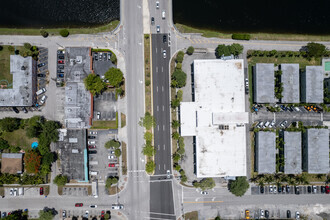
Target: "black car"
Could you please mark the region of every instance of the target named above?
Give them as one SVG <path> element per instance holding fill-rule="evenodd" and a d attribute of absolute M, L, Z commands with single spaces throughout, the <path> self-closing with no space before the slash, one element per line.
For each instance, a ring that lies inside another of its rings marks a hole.
<path fill-rule="evenodd" d="M 98 58 L 98 53 L 94 53 L 94 60 L 96 60 L 97 62 Z"/>
<path fill-rule="evenodd" d="M 264 187 L 262 185 L 260 188 L 260 193 L 262 193 L 263 195 L 264 191 Z"/>
<path fill-rule="evenodd" d="M 58 65 L 58 69 L 64 69 L 64 65 Z"/>
<path fill-rule="evenodd" d="M 36 66 L 40 67 L 45 66 L 45 63 L 41 63 Z"/>
<path fill-rule="evenodd" d="M 45 77 L 45 74 L 37 74 L 37 77 Z"/>
<path fill-rule="evenodd" d="M 22 109 L 24 113 L 28 113 L 27 109 L 24 107 Z"/>
<path fill-rule="evenodd" d="M 151 17 L 151 23 L 153 26 L 155 21 L 154 17 Z"/>
<path fill-rule="evenodd" d="M 311 193 L 312 192 L 312 188 L 313 187 L 309 186 L 307 188 L 308 193 Z"/>
<path fill-rule="evenodd" d="M 93 136 L 88 136 L 88 139 L 95 139 L 97 137 Z"/>
<path fill-rule="evenodd" d="M 163 35 L 163 43 L 166 43 L 167 41 L 167 39 L 166 35 Z"/>
<path fill-rule="evenodd" d="M 286 189 L 289 194 L 290 192 L 290 186 L 287 185 L 286 188 L 288 189 Z"/>
<path fill-rule="evenodd" d="M 300 191 L 299 186 L 295 186 L 295 194 L 299 195 L 300 193 Z"/>
<path fill-rule="evenodd" d="M 12 107 L 12 110 L 16 113 L 17 113 L 18 115 L 19 111 L 16 107 Z"/>
<path fill-rule="evenodd" d="M 265 218 L 269 218 L 269 211 L 267 210 L 265 210 Z"/>
<path fill-rule="evenodd" d="M 291 211 L 289 210 L 287 210 L 287 218 L 291 218 Z"/>
<path fill-rule="evenodd" d="M 325 193 L 326 189 L 325 191 L 325 186 L 321 186 L 321 193 Z"/>
<path fill-rule="evenodd" d="M 64 55 L 60 55 L 59 54 L 58 59 L 62 59 L 60 60 L 64 59 Z"/>
<path fill-rule="evenodd" d="M 89 154 L 97 154 L 97 151 L 95 150 L 93 151 L 88 151 Z"/>

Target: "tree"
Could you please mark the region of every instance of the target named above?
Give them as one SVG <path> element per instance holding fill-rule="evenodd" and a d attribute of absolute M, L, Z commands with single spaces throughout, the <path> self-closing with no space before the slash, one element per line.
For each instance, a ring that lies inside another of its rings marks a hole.
<path fill-rule="evenodd" d="M 144 138 L 146 141 L 147 143 L 148 141 L 151 142 L 153 137 L 153 136 L 151 132 L 147 131 L 146 133 L 145 131 Z"/>
<path fill-rule="evenodd" d="M 173 132 L 172 134 L 172 138 L 176 140 L 178 140 L 180 138 L 180 134 L 177 132 Z"/>
<path fill-rule="evenodd" d="M 63 30 L 59 30 L 61 31 L 59 32 L 62 37 L 66 37 L 69 36 L 69 31 L 66 29 L 61 29 Z"/>
<path fill-rule="evenodd" d="M 176 87 L 179 88 L 181 88 L 185 86 L 186 84 L 186 80 L 187 76 L 185 72 L 184 73 L 181 69 L 177 69 L 173 72 L 172 76 L 172 80 L 176 81 L 177 83 Z"/>
<path fill-rule="evenodd" d="M 24 48 L 28 49 L 29 50 L 30 50 L 32 46 L 31 45 L 30 43 L 24 43 Z"/>
<path fill-rule="evenodd" d="M 249 184 L 246 178 L 247 177 L 237 177 L 236 180 L 232 181 L 229 182 L 229 188 L 230 192 L 237 196 L 243 196 L 249 187 Z"/>
<path fill-rule="evenodd" d="M 8 143 L 8 141 L 2 138 L 0 138 L 0 150 L 8 149 L 10 146 Z"/>
<path fill-rule="evenodd" d="M 3 49 L 3 46 L 0 45 L 0 51 L 4 50 Z"/>
<path fill-rule="evenodd" d="M 54 217 L 52 211 L 46 211 L 40 210 L 39 213 L 39 220 L 52 220 Z"/>
<path fill-rule="evenodd" d="M 143 148 L 142 151 L 143 154 L 150 157 L 154 155 L 156 151 L 154 147 L 155 146 L 152 146 L 151 142 L 147 142 Z"/>
<path fill-rule="evenodd" d="M 173 120 L 172 123 L 172 128 L 174 129 L 178 129 L 176 128 L 180 127 L 180 122 L 177 120 Z"/>
<path fill-rule="evenodd" d="M 68 177 L 64 175 L 58 175 L 54 178 L 53 183 L 56 184 L 58 186 L 64 186 L 68 181 Z"/>
<path fill-rule="evenodd" d="M 222 219 L 218 216 L 213 220 L 220 220 Z"/>
<path fill-rule="evenodd" d="M 230 46 L 230 50 L 231 54 L 235 55 L 236 56 L 237 56 L 243 52 L 244 47 L 242 45 L 235 43 L 234 43 Z"/>
<path fill-rule="evenodd" d="M 185 146 L 184 142 L 184 138 L 183 137 L 179 137 L 178 141 L 178 145 L 180 148 L 184 148 Z"/>
<path fill-rule="evenodd" d="M 179 147 L 179 149 L 177 151 L 178 154 L 183 155 L 184 155 L 185 151 L 184 147 Z"/>
<path fill-rule="evenodd" d="M 8 49 L 10 52 L 14 52 L 15 50 L 15 48 L 14 47 L 10 45 L 9 47 L 8 45 Z"/>
<path fill-rule="evenodd" d="M 123 74 L 121 70 L 117 68 L 111 67 L 113 68 L 110 68 L 105 74 L 105 78 L 110 81 L 108 82 L 113 86 L 119 88 L 123 81 Z"/>
<path fill-rule="evenodd" d="M 43 156 L 41 161 L 42 165 L 50 167 L 49 166 L 55 161 L 55 157 L 53 152 L 49 152 L 44 155 Z"/>
<path fill-rule="evenodd" d="M 181 103 L 183 95 L 183 91 L 181 89 L 177 91 L 177 95 L 176 96 L 177 98 Z"/>
<path fill-rule="evenodd" d="M 203 179 L 199 182 L 197 182 L 197 181 L 193 183 L 194 187 L 199 188 L 201 188 L 203 190 L 212 189 L 213 187 L 214 189 L 215 183 L 213 179 L 214 178 L 207 178 Z"/>
<path fill-rule="evenodd" d="M 182 63 L 177 63 L 175 68 L 178 69 L 182 69 Z"/>
<path fill-rule="evenodd" d="M 222 45 L 218 45 L 218 47 L 216 49 L 216 57 L 219 58 L 223 55 L 226 56 L 232 55 L 231 54 L 231 50 L 230 52 L 229 46 L 227 46 L 223 44 Z"/>
<path fill-rule="evenodd" d="M 139 125 L 144 127 L 148 130 L 152 128 L 153 127 L 155 127 L 156 123 L 156 122 L 153 116 L 148 112 L 147 113 L 146 111 L 145 116 L 146 117 L 140 118 Z"/>
<path fill-rule="evenodd" d="M 40 33 L 44 38 L 47 38 L 49 34 L 48 32 L 43 29 L 42 30 L 41 28 Z"/>
<path fill-rule="evenodd" d="M 117 184 L 118 182 L 118 178 L 116 177 L 109 177 L 108 179 L 107 177 L 106 184 L 106 188 L 110 188 L 113 184 Z"/>
<path fill-rule="evenodd" d="M 121 150 L 120 149 L 116 149 L 115 151 L 115 155 L 117 158 L 121 156 Z"/>
<path fill-rule="evenodd" d="M 1 119 L 0 122 L 0 126 L 1 130 L 9 132 L 11 132 L 15 130 L 19 129 L 20 125 L 20 123 L 21 119 L 17 118 L 6 117 L 6 118 Z"/>
<path fill-rule="evenodd" d="M 318 58 L 322 56 L 326 53 L 326 49 L 325 45 L 317 43 L 311 42 L 312 43 L 308 43 L 306 47 L 307 51 L 307 56 L 309 57 L 313 57 Z"/>
<path fill-rule="evenodd" d="M 178 162 L 180 160 L 181 156 L 177 153 L 173 154 L 173 160 L 174 162 Z"/>
<path fill-rule="evenodd" d="M 182 63 L 184 58 L 184 52 L 183 51 L 179 51 L 176 57 L 176 62 L 178 63 Z"/>
<path fill-rule="evenodd" d="M 86 89 L 90 91 L 93 95 L 100 94 L 106 88 L 106 84 L 104 83 L 100 77 L 94 74 L 89 74 L 84 80 L 84 82 Z"/>
<path fill-rule="evenodd" d="M 116 65 L 117 63 L 117 58 L 115 54 L 113 52 L 111 55 L 110 61 L 114 64 Z"/>
<path fill-rule="evenodd" d="M 179 172 L 181 170 L 181 166 L 178 164 L 175 165 L 175 170 Z"/>
<path fill-rule="evenodd" d="M 32 151 L 30 150 L 26 152 L 24 156 L 25 168 L 28 173 L 38 173 L 40 166 L 41 161 L 41 157 L 36 151 Z"/>
<path fill-rule="evenodd" d="M 120 147 L 120 142 L 115 140 L 116 139 L 113 139 L 105 143 L 105 148 L 110 149 L 111 148 L 115 148 L 116 149 Z"/>
<path fill-rule="evenodd" d="M 171 107 L 174 109 L 180 106 L 180 100 L 176 98 L 177 99 L 172 100 L 171 103 Z"/>
<path fill-rule="evenodd" d="M 181 182 L 187 182 L 187 176 L 186 175 L 182 175 L 181 178 Z"/>
<path fill-rule="evenodd" d="M 33 116 L 33 117 L 27 120 L 26 124 L 27 128 L 25 129 L 26 131 L 26 135 L 31 138 L 35 137 L 39 137 L 39 136 L 43 129 L 42 127 L 45 122 L 45 119 L 41 116 Z"/>
<path fill-rule="evenodd" d="M 188 55 L 192 55 L 194 52 L 194 47 L 190 46 L 190 48 L 189 46 L 186 52 Z"/>
<path fill-rule="evenodd" d="M 154 171 L 155 167 L 155 163 L 152 161 L 150 161 L 146 163 L 146 172 L 150 174 L 151 173 Z"/>

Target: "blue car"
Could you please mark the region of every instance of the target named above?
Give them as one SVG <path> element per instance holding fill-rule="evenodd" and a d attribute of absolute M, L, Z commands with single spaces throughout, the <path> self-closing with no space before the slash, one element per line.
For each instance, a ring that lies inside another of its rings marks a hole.
<path fill-rule="evenodd" d="M 63 78 L 64 76 L 64 74 L 58 74 L 58 77 Z"/>

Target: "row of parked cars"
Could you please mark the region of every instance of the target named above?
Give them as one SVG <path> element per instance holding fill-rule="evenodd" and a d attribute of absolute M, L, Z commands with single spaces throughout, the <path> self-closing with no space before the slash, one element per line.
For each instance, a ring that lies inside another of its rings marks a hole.
<path fill-rule="evenodd" d="M 111 54 L 112 56 L 111 52 L 94 52 L 94 55 L 93 56 L 95 61 L 106 61 L 111 59 Z"/>
<path fill-rule="evenodd" d="M 294 193 L 298 195 L 300 194 L 300 188 L 299 186 L 295 186 L 283 185 L 284 186 L 278 185 L 270 185 L 266 187 L 268 187 L 269 193 L 274 193 L 272 194 L 281 193 L 290 193 L 293 189 L 294 191 Z M 313 185 L 311 186 L 307 186 L 307 193 L 311 194 L 311 193 L 315 194 L 318 193 L 318 189 L 317 186 Z M 330 192 L 329 186 L 328 185 L 322 186 L 324 185 L 320 186 L 320 192 L 323 193 L 329 194 Z M 260 186 L 260 192 L 262 195 L 265 191 L 265 187 L 264 186 Z"/>
<path fill-rule="evenodd" d="M 264 121 L 259 122 L 256 126 L 256 128 L 262 129 L 269 128 L 274 128 L 275 126 L 275 120 L 271 120 L 273 121 L 269 121 L 263 122 Z M 282 121 L 279 125 L 279 127 L 284 128 L 287 126 L 288 121 L 286 120 Z"/>
<path fill-rule="evenodd" d="M 255 214 L 254 219 L 264 219 L 264 218 L 268 219 L 270 216 L 270 212 L 267 210 L 259 209 L 261 210 L 257 210 L 257 212 Z M 250 211 L 249 210 L 245 210 L 245 219 L 251 219 L 250 215 Z M 289 210 L 287 210 L 286 213 L 286 218 L 290 219 L 292 217 L 291 215 L 291 211 Z M 296 211 L 295 213 L 295 217 L 296 219 L 300 219 L 300 215 L 299 211 Z"/>

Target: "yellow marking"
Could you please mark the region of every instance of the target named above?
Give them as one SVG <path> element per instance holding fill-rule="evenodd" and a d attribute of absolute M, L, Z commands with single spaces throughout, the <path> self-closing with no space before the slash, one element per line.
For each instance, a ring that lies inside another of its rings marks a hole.
<path fill-rule="evenodd" d="M 192 202 L 188 201 L 190 202 L 182 202 L 185 203 L 221 203 L 225 201 L 196 201 L 198 202 L 190 201 Z"/>

